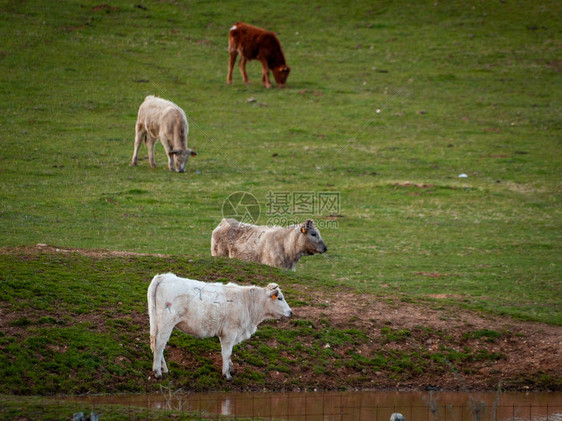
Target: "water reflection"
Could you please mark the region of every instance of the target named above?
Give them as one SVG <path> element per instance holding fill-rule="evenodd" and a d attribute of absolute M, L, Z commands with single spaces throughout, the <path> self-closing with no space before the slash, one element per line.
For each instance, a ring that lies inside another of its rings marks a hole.
<path fill-rule="evenodd" d="M 82 397 L 74 399 L 92 404 L 119 404 L 129 406 L 145 407 L 153 410 L 168 409 L 197 412 L 206 416 L 247 417 L 281 420 L 299 421 L 364 420 L 388 421 L 392 413 L 399 412 L 403 414 L 407 421 L 475 420 L 514 421 L 562 421 L 562 393 L 501 393 L 419 392 L 362 392 L 274 393 L 221 393 L 199 394 L 168 392 L 145 395 L 119 395 Z"/>

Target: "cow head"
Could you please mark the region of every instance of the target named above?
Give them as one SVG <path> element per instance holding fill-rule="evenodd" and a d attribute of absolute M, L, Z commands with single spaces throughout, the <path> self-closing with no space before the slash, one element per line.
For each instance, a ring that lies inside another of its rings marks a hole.
<path fill-rule="evenodd" d="M 312 220 L 308 220 L 299 226 L 300 236 L 298 243 L 299 245 L 299 250 L 305 255 L 311 255 L 319 253 L 324 253 L 327 251 L 327 247 L 322 239 L 319 231 Z"/>
<path fill-rule="evenodd" d="M 171 150 L 168 154 L 173 160 L 174 166 L 169 170 L 174 170 L 181 173 L 185 172 L 186 165 L 188 160 L 190 156 L 197 156 L 196 152 L 188 148 L 184 150 Z"/>
<path fill-rule="evenodd" d="M 288 317 L 292 316 L 292 311 L 291 309 L 285 300 L 283 295 L 278 285 L 274 283 L 270 283 L 265 289 L 267 298 L 265 307 L 267 316 L 268 317 L 277 319 L 281 317 Z"/>
<path fill-rule="evenodd" d="M 290 72 L 290 67 L 289 67 L 285 65 L 277 67 L 276 67 L 272 69 L 272 72 L 277 83 L 279 88 L 283 88 L 285 85 Z"/>

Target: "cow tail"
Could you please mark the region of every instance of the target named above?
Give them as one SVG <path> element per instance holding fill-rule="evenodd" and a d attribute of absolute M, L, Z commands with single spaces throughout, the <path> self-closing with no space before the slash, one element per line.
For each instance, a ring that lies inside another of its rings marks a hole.
<path fill-rule="evenodd" d="M 148 308 L 150 327 L 150 346 L 153 353 L 155 350 L 155 345 L 156 339 L 158 332 L 158 327 L 156 310 L 156 295 L 158 287 L 163 278 L 164 277 L 160 275 L 156 275 L 152 280 L 149 286 L 147 294 Z"/>
<path fill-rule="evenodd" d="M 213 231 L 211 238 L 211 255 L 213 256 L 217 256 L 218 254 L 217 247 L 218 249 L 214 236 L 215 233 Z"/>

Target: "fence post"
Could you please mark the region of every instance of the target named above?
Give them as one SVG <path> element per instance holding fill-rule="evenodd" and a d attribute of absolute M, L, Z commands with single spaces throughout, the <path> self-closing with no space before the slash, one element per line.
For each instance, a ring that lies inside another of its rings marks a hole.
<path fill-rule="evenodd" d="M 342 399 L 342 395 L 340 392 L 339 397 L 339 407 L 340 417 L 340 421 L 343 420 L 343 408 Z"/>

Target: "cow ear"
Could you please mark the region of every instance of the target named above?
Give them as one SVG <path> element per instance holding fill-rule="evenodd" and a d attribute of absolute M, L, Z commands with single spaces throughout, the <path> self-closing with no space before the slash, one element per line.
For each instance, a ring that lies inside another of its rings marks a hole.
<path fill-rule="evenodd" d="M 178 153 L 178 151 L 173 150 L 169 152 L 168 155 L 170 156 L 174 155 Z"/>
<path fill-rule="evenodd" d="M 301 226 L 301 227 L 300 231 L 304 234 L 307 234 L 307 228 L 305 226 Z"/>
<path fill-rule="evenodd" d="M 190 150 L 190 155 L 193 156 L 197 156 L 197 152 L 193 151 L 195 150 Z"/>
<path fill-rule="evenodd" d="M 275 297 L 279 294 L 279 288 L 277 284 L 275 283 L 270 283 L 267 287 L 268 296 L 272 297 L 276 296 Z"/>

